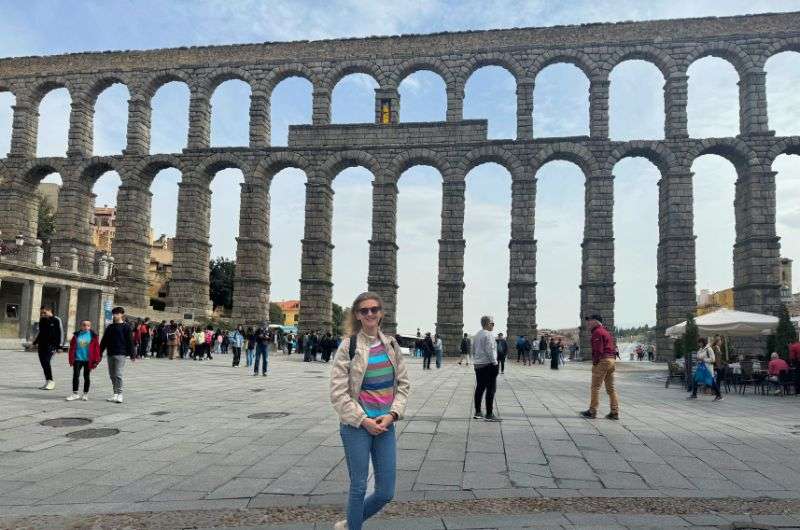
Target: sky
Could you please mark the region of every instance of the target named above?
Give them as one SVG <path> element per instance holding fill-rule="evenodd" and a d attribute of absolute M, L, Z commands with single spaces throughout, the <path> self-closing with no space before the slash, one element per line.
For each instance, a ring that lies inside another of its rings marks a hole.
<path fill-rule="evenodd" d="M 800 0 L 770 1 L 524 1 L 409 1 L 392 4 L 351 0 L 310 1 L 213 0 L 209 1 L 0 1 L 0 57 L 55 54 L 73 52 L 332 38 L 739 14 L 800 10 Z M 536 218 L 538 302 L 537 321 L 540 327 L 568 327 L 578 325 L 584 178 L 579 168 L 567 162 L 551 162 L 538 171 Z M 485 163 L 467 175 L 464 236 L 466 240 L 464 311 L 465 331 L 477 330 L 481 314 L 492 314 L 504 332 L 507 315 L 508 245 L 510 234 L 511 177 L 503 167 Z M 615 166 L 616 324 L 622 326 L 654 324 L 659 171 L 645 159 L 629 158 Z M 417 166 L 406 171 L 399 180 L 398 219 L 398 326 L 401 331 L 432 330 L 436 319 L 438 241 L 441 225 L 441 177 L 434 168 Z M 716 156 L 703 156 L 694 163 L 695 231 L 697 238 L 697 289 L 721 290 L 732 285 L 733 205 L 735 172 L 730 163 Z M 334 301 L 346 307 L 366 286 L 371 216 L 362 206 L 371 202 L 371 174 L 365 168 L 350 168 L 334 179 L 333 264 Z M 663 77 L 652 64 L 629 60 L 612 71 L 610 90 L 610 136 L 619 140 L 663 138 Z M 289 168 L 276 175 L 271 186 L 272 300 L 298 298 L 305 174 Z M 692 137 L 733 136 L 738 132 L 738 75 L 723 59 L 704 58 L 689 69 L 688 129 Z M 534 97 L 534 136 L 544 137 L 588 134 L 588 79 L 574 66 L 561 64 L 548 67 L 537 76 Z M 463 117 L 489 119 L 489 138 L 514 138 L 516 113 L 515 80 L 499 66 L 478 70 L 467 83 Z M 766 63 L 770 128 L 780 135 L 800 134 L 800 54 L 784 53 Z M 188 89 L 177 82 L 163 86 L 153 98 L 152 153 L 177 152 L 185 146 L 188 123 Z M 211 256 L 234 257 L 238 229 L 240 172 L 226 169 L 212 181 Z M 249 86 L 236 80 L 221 85 L 212 98 L 212 146 L 247 145 Z M 782 237 L 782 256 L 800 258 L 800 160 L 784 155 L 773 164 L 777 174 L 778 235 Z M 443 121 L 446 105 L 444 83 L 435 73 L 420 71 L 401 83 L 401 121 Z M 128 91 L 123 85 L 113 85 L 98 98 L 95 119 L 95 154 L 117 154 L 124 148 Z M 311 85 L 293 77 L 280 84 L 272 95 L 272 145 L 285 145 L 289 124 L 311 123 Z M 359 73 L 343 79 L 333 92 L 332 122 L 373 122 L 375 81 Z M 70 96 L 64 88 L 47 94 L 40 107 L 38 151 L 41 156 L 65 155 Z M 165 169 L 152 184 L 154 234 L 174 234 L 179 172 Z M 10 142 L 12 94 L 0 92 L 0 158 Z M 115 205 L 119 176 L 109 172 L 96 182 L 97 205 Z M 794 271 L 795 285 L 800 281 L 800 265 Z"/>

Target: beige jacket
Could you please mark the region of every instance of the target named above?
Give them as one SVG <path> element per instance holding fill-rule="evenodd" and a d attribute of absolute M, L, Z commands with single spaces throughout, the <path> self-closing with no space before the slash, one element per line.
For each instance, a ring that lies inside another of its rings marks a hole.
<path fill-rule="evenodd" d="M 351 363 L 349 356 L 349 336 L 343 339 L 334 357 L 330 378 L 330 400 L 342 423 L 356 427 L 360 427 L 361 423 L 367 416 L 358 402 L 358 397 L 367 366 L 369 354 L 369 338 L 361 331 L 357 336 L 356 353 Z M 391 409 L 399 418 L 403 417 L 410 390 L 410 383 L 404 359 L 394 338 L 389 338 L 379 331 L 378 338 L 386 347 L 387 354 L 395 372 L 394 399 Z"/>

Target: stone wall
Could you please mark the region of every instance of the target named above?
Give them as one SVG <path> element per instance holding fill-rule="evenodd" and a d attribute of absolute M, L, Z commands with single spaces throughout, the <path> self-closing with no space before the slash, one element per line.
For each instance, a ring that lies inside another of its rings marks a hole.
<path fill-rule="evenodd" d="M 614 299 L 613 170 L 617 161 L 629 156 L 644 156 L 660 168 L 657 327 L 661 331 L 695 308 L 695 256 L 691 167 L 694 159 L 709 152 L 729 159 L 737 169 L 735 272 L 736 306 L 750 311 L 774 311 L 779 301 L 779 242 L 775 232 L 775 183 L 771 163 L 780 153 L 800 153 L 800 137 L 775 137 L 767 125 L 764 64 L 771 55 L 788 50 L 800 51 L 800 13 L 517 29 L 308 42 L 278 43 L 0 59 L 0 88 L 16 95 L 10 156 L 0 161 L 0 230 L 33 239 L 36 232 L 34 185 L 48 172 L 59 171 L 63 180 L 53 252 L 64 260 L 76 258 L 82 271 L 92 268 L 87 208 L 92 203 L 91 186 L 104 171 L 115 169 L 121 176 L 117 236 L 114 243 L 120 302 L 139 306 L 146 300 L 150 183 L 158 170 L 173 166 L 182 172 L 170 305 L 181 310 L 208 311 L 208 234 L 211 178 L 222 168 L 236 167 L 244 173 L 234 314 L 253 323 L 267 319 L 270 287 L 269 188 L 273 174 L 288 166 L 304 170 L 308 178 L 302 260 L 300 329 L 328 328 L 331 320 L 331 253 L 332 181 L 343 168 L 362 165 L 373 173 L 373 221 L 366 286 L 380 293 L 387 303 L 386 329 L 396 331 L 397 257 L 396 230 L 397 180 L 404 170 L 419 163 L 437 167 L 442 177 L 443 195 L 439 266 L 437 324 L 448 352 L 456 352 L 463 328 L 464 180 L 470 169 L 484 162 L 498 162 L 512 174 L 512 220 L 508 334 L 536 335 L 536 269 L 535 202 L 537 169 L 553 159 L 575 162 L 586 174 L 586 223 L 582 246 L 581 313 L 600 312 L 613 325 Z M 617 142 L 608 140 L 609 72 L 628 58 L 650 61 L 664 74 L 665 140 Z M 687 137 L 687 69 L 695 60 L 711 55 L 731 61 L 740 76 L 740 133 L 737 137 L 697 139 Z M 538 138 L 532 116 L 534 87 L 538 72 L 553 63 L 572 63 L 590 79 L 590 136 L 574 138 Z M 517 81 L 517 139 L 487 141 L 484 120 L 463 120 L 464 88 L 471 73 L 487 64 L 505 67 Z M 182 153 L 149 156 L 151 97 L 161 85 L 177 79 L 191 88 L 188 146 Z M 229 79 L 240 79 L 251 85 L 250 145 L 242 148 L 210 148 L 210 99 L 216 86 Z M 269 147 L 270 96 L 275 85 L 289 76 L 303 76 L 313 84 L 313 125 L 291 127 L 288 148 Z M 92 157 L 92 118 L 98 93 L 117 81 L 126 84 L 130 92 L 127 147 L 120 156 Z M 443 77 L 447 93 L 446 122 L 399 125 L 399 83 L 409 74 L 424 68 Z M 39 103 L 47 91 L 65 86 L 73 97 L 67 158 L 34 158 Z M 376 124 L 330 125 L 330 101 L 333 88 L 344 75 L 360 72 L 376 79 Z M 659 352 L 670 353 L 669 341 L 660 338 Z"/>

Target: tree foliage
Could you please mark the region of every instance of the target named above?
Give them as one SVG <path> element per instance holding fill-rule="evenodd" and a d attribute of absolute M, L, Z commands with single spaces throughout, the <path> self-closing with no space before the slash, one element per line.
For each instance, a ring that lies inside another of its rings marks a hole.
<path fill-rule="evenodd" d="M 779 312 L 779 321 L 774 335 L 769 337 L 767 359 L 772 352 L 777 352 L 784 360 L 788 360 L 788 356 L 789 344 L 798 340 L 798 334 L 791 320 L 787 307 L 782 303 Z"/>
<path fill-rule="evenodd" d="M 235 261 L 223 257 L 219 257 L 209 262 L 210 275 L 209 278 L 209 288 L 210 298 L 215 308 L 221 306 L 228 309 L 232 308 L 233 302 L 233 281 L 235 273 Z"/>
<path fill-rule="evenodd" d="M 39 192 L 38 224 L 37 227 L 37 238 L 46 243 L 53 235 L 55 227 L 55 213 L 54 209 L 46 198 Z"/>
<path fill-rule="evenodd" d="M 271 324 L 284 324 L 285 316 L 281 308 L 277 303 L 271 302 L 269 306 L 269 320 Z"/>
<path fill-rule="evenodd" d="M 344 335 L 345 331 L 345 324 L 346 316 L 350 308 L 343 308 L 334 302 L 332 305 L 332 333 L 334 337 L 339 337 Z"/>

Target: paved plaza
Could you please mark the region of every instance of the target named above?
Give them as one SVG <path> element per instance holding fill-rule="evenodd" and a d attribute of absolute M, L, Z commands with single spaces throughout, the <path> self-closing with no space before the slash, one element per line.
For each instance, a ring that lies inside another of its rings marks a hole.
<path fill-rule="evenodd" d="M 725 401 L 714 403 L 709 396 L 690 402 L 677 386 L 664 387 L 665 368 L 647 363 L 620 363 L 618 373 L 622 420 L 582 420 L 576 413 L 587 407 L 589 364 L 571 364 L 556 372 L 545 366 L 524 367 L 512 362 L 498 381 L 497 406 L 502 424 L 471 420 L 472 370 L 449 361 L 441 370 L 421 371 L 421 360 L 409 360 L 412 390 L 406 419 L 398 423 L 399 457 L 396 501 L 367 528 L 451 528 L 592 527 L 613 528 L 723 526 L 735 521 L 800 528 L 800 398 L 727 394 Z M 71 376 L 64 353 L 54 357 L 56 390 L 40 392 L 41 376 L 35 353 L 2 351 L 0 361 L 0 528 L 118 527 L 125 520 L 129 528 L 328 528 L 342 511 L 348 482 L 336 417 L 328 401 L 328 364 L 302 363 L 298 357 L 272 354 L 269 377 L 251 377 L 244 367 L 231 368 L 229 355 L 206 361 L 148 359 L 126 366 L 124 405 L 105 402 L 111 391 L 105 360 L 94 373 L 89 402 L 66 402 Z M 71 439 L 66 434 L 86 429 L 119 429 L 119 433 L 107 438 Z M 91 419 L 91 424 L 68 427 L 43 426 L 40 421 L 67 417 Z M 261 419 L 250 415 L 277 412 L 289 415 Z M 600 412 L 608 411 L 604 394 Z"/>

